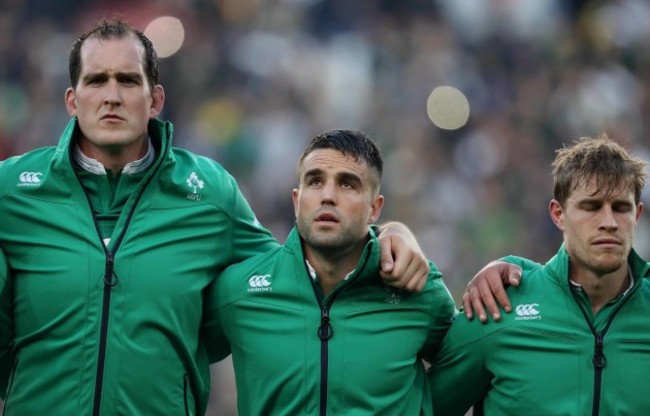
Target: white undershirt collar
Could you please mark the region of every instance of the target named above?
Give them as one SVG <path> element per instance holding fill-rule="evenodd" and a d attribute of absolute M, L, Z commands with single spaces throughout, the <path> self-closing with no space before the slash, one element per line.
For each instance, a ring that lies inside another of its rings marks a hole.
<path fill-rule="evenodd" d="M 154 149 L 150 137 L 148 140 L 148 146 L 146 154 L 140 159 L 127 163 L 122 170 L 122 174 L 131 175 L 145 171 L 154 162 L 155 156 Z M 85 155 L 77 144 L 74 146 L 73 157 L 76 163 L 83 169 L 91 173 L 98 175 L 106 175 L 107 173 L 103 164 L 96 160 Z"/>

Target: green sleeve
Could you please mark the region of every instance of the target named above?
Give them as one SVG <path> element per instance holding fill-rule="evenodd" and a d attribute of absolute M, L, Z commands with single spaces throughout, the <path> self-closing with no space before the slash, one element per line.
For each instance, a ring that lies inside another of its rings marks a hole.
<path fill-rule="evenodd" d="M 455 416 L 462 416 L 475 404 L 481 401 L 490 384 L 491 376 L 485 366 L 484 357 L 485 341 L 482 324 L 476 319 L 469 322 L 463 313 L 457 315 L 446 336 L 443 341 L 442 348 L 432 361 L 428 374 L 433 404 L 434 415 Z"/>
<path fill-rule="evenodd" d="M 0 250 L 0 397 L 4 399 L 7 388 L 13 361 L 11 350 L 14 336 L 12 314 L 13 309 L 12 298 L 13 289 L 12 288 L 12 282 L 9 278 L 9 271 L 4 254 Z"/>
<path fill-rule="evenodd" d="M 228 280 L 226 271 L 221 276 L 207 288 L 204 305 L 204 315 L 201 330 L 202 339 L 205 345 L 210 363 L 221 361 L 231 353 L 231 347 L 225 333 L 224 322 L 226 305 L 223 304 L 223 294 L 222 292 L 227 291 L 225 284 Z"/>
<path fill-rule="evenodd" d="M 428 278 L 429 282 L 431 282 L 433 287 L 430 305 L 430 314 L 431 322 L 425 346 L 421 352 L 421 358 L 430 361 L 440 348 L 443 339 L 454 319 L 456 312 L 456 307 L 453 299 L 448 289 L 444 283 L 441 274 L 434 263 L 429 260 L 430 272 Z"/>
<path fill-rule="evenodd" d="M 231 186 L 234 192 L 231 208 L 226 214 L 231 216 L 233 225 L 231 238 L 227 243 L 232 251 L 234 263 L 240 262 L 257 254 L 264 253 L 278 246 L 279 244 L 269 231 L 260 224 L 246 199 L 239 189 L 234 179 L 230 176 Z"/>
<path fill-rule="evenodd" d="M 509 255 L 498 259 L 518 266 L 522 268 L 522 272 L 526 273 L 543 267 L 543 265 L 539 263 L 533 261 L 522 257 L 511 255 Z"/>

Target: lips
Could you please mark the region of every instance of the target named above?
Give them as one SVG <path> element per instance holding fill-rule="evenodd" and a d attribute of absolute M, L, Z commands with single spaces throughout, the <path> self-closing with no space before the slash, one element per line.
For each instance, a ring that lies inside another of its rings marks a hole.
<path fill-rule="evenodd" d="M 621 246 L 622 244 L 619 240 L 611 238 L 599 238 L 601 239 L 594 240 L 592 244 L 598 246 Z"/>
<path fill-rule="evenodd" d="M 339 221 L 338 219 L 334 214 L 330 213 L 322 213 L 316 217 L 315 220 L 317 222 L 327 222 L 338 223 Z"/>
<path fill-rule="evenodd" d="M 123 120 L 123 118 L 114 114 L 108 114 L 101 117 L 101 120 Z"/>

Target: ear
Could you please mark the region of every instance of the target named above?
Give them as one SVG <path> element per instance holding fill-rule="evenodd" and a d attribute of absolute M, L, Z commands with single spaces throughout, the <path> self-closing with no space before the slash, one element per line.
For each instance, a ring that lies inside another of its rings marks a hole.
<path fill-rule="evenodd" d="M 561 205 L 556 199 L 551 199 L 549 206 L 549 212 L 552 220 L 557 227 L 562 231 L 564 231 L 563 210 Z"/>
<path fill-rule="evenodd" d="M 149 118 L 152 119 L 158 116 L 161 112 L 163 108 L 165 99 L 165 94 L 162 85 L 157 84 L 153 87 L 151 97 L 152 95 L 152 102 L 150 108 Z"/>
<path fill-rule="evenodd" d="M 373 199 L 371 204 L 370 211 L 370 215 L 368 220 L 368 224 L 372 224 L 376 223 L 380 216 L 382 207 L 383 207 L 384 199 L 383 195 L 379 194 Z"/>
<path fill-rule="evenodd" d="M 637 224 L 639 220 L 644 208 L 644 205 L 641 201 L 637 206 L 636 220 Z"/>
<path fill-rule="evenodd" d="M 294 188 L 292 191 L 292 197 L 294 208 L 294 214 L 297 219 L 298 213 L 298 209 L 299 189 Z"/>
<path fill-rule="evenodd" d="M 76 99 L 75 92 L 73 88 L 70 87 L 66 89 L 65 94 L 64 101 L 65 99 L 66 108 L 70 116 L 72 117 L 76 115 Z"/>

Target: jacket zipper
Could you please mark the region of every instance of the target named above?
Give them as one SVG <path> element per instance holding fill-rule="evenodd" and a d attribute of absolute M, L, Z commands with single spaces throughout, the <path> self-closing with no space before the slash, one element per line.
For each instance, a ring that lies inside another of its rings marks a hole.
<path fill-rule="evenodd" d="M 103 383 L 103 376 L 105 364 L 105 359 L 107 339 L 108 323 L 108 315 L 110 308 L 111 288 L 119 282 L 114 270 L 114 252 L 106 252 L 106 257 L 105 270 L 103 278 L 104 284 L 102 310 L 102 314 L 100 330 L 100 338 L 96 379 L 96 383 L 93 410 L 93 415 L 100 415 L 101 394 Z"/>
<path fill-rule="evenodd" d="M 594 385 L 592 409 L 592 416 L 599 416 L 600 410 L 600 399 L 602 387 L 602 376 L 603 370 L 607 365 L 607 359 L 604 353 L 604 339 L 607 332 L 617 314 L 633 293 L 629 293 L 617 306 L 608 319 L 604 328 L 599 332 L 597 332 L 584 308 L 578 299 L 576 294 L 571 290 L 573 296 L 586 321 L 591 332 L 594 336 L 594 353 L 592 358 L 592 362 L 594 366 Z"/>
<path fill-rule="evenodd" d="M 329 302 L 325 304 L 323 295 L 314 279 L 310 275 L 306 263 L 305 268 L 307 271 L 307 275 L 310 280 L 319 306 L 321 310 L 321 315 L 320 324 L 317 331 L 317 334 L 321 341 L 320 355 L 321 357 L 320 376 L 320 393 L 319 416 L 327 416 L 328 378 L 329 352 L 329 341 L 333 335 L 333 329 L 330 318 L 330 310 L 335 299 L 342 290 L 342 286 L 335 287 L 330 295 Z M 362 265 L 357 265 L 357 270 L 363 270 L 367 265 L 370 256 L 367 254 Z"/>
<path fill-rule="evenodd" d="M 327 406 L 328 374 L 328 342 L 333 334 L 333 330 L 330 321 L 329 311 L 331 307 L 331 303 L 327 305 L 321 305 L 321 322 L 318 331 L 318 335 L 321 340 L 321 363 L 320 402 L 320 409 L 319 414 L 322 416 L 326 416 Z"/>
<path fill-rule="evenodd" d="M 100 330 L 100 336 L 93 408 L 93 416 L 99 416 L 101 413 L 101 402 L 103 386 L 103 379 L 105 367 L 105 361 L 107 342 L 108 324 L 110 313 L 110 302 L 112 290 L 111 289 L 119 283 L 119 278 L 115 272 L 114 267 L 115 256 L 124 238 L 140 200 L 144 192 L 155 175 L 161 163 L 152 168 L 154 169 L 149 177 L 140 189 L 130 211 L 120 234 L 115 242 L 111 251 L 109 251 L 104 242 L 93 204 L 88 193 L 76 172 L 75 175 L 86 197 L 95 227 L 101 246 L 105 253 L 105 269 L 103 279 L 104 283 Z"/>

